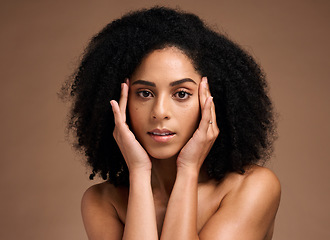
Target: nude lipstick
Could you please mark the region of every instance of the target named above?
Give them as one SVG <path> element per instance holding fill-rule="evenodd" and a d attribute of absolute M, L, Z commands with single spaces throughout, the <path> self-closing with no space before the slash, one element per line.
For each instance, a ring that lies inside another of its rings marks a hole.
<path fill-rule="evenodd" d="M 170 141 L 175 135 L 175 133 L 169 130 L 165 129 L 155 129 L 153 130 L 148 132 L 148 135 L 155 141 L 161 143 L 165 143 Z"/>

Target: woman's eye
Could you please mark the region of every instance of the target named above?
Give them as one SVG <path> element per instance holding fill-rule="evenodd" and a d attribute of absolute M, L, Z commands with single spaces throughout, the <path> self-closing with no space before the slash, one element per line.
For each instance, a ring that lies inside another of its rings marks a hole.
<path fill-rule="evenodd" d="M 153 97 L 152 96 L 152 94 L 148 91 L 140 91 L 136 94 L 139 94 L 137 95 L 143 98 Z"/>
<path fill-rule="evenodd" d="M 191 96 L 191 94 L 187 92 L 183 91 L 180 91 L 174 94 L 176 95 L 173 95 L 181 100 L 184 99 L 186 99 Z"/>

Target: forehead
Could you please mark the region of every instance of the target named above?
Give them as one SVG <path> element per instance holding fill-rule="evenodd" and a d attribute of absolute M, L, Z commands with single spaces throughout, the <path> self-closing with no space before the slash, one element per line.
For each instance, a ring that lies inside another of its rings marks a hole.
<path fill-rule="evenodd" d="M 153 51 L 144 58 L 141 63 L 134 72 L 131 78 L 131 81 L 141 80 L 154 81 L 174 81 L 179 79 L 190 78 L 196 80 L 201 78 L 200 74 L 196 71 L 192 63 L 191 59 L 180 50 L 174 47 L 169 47 L 167 48 Z"/>

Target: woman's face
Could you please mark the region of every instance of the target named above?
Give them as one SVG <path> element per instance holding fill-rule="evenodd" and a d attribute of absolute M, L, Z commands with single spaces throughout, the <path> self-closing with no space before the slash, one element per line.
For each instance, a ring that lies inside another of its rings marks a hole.
<path fill-rule="evenodd" d="M 146 150 L 151 157 L 158 159 L 167 159 L 176 155 L 192 136 L 198 126 L 200 119 L 200 108 L 198 91 L 202 76 L 197 73 L 188 57 L 175 47 L 170 47 L 160 50 L 156 50 L 145 57 L 130 79 L 130 86 L 128 100 L 128 109 L 130 117 L 132 130 L 137 139 Z"/>

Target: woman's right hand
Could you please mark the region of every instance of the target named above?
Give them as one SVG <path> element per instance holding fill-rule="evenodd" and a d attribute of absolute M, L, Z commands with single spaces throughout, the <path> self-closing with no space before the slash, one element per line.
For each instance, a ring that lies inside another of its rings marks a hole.
<path fill-rule="evenodd" d="M 119 104 L 114 100 L 111 100 L 110 102 L 114 116 L 115 122 L 115 126 L 114 130 L 113 135 L 119 147 L 128 167 L 130 173 L 137 170 L 144 170 L 151 171 L 151 161 L 147 153 L 144 149 L 136 139 L 134 135 L 130 130 L 126 122 L 126 109 L 128 97 L 129 83 L 129 79 L 126 82 L 121 84 L 121 94 Z"/>

